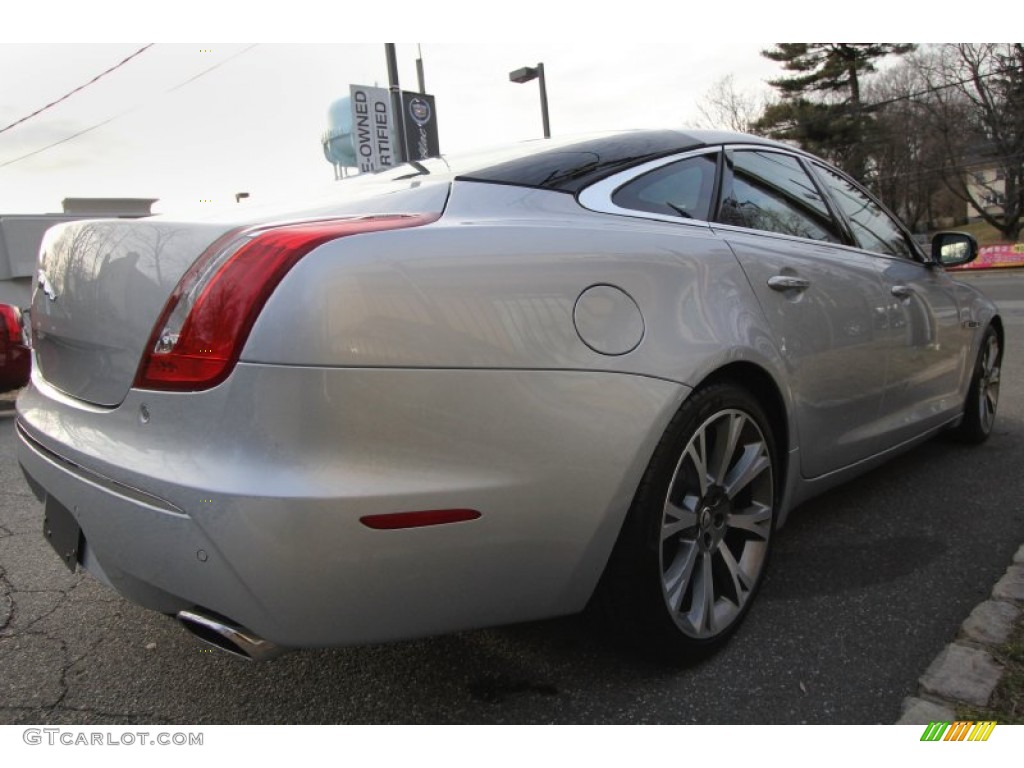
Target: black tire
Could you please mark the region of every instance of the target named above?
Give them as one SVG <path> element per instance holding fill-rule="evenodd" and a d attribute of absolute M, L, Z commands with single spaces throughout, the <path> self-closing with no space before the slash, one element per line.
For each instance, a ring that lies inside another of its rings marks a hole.
<path fill-rule="evenodd" d="M 657 447 L 639 487 L 599 587 L 596 601 L 616 632 L 644 654 L 661 661 L 684 663 L 704 657 L 724 645 L 746 615 L 759 587 L 768 562 L 783 478 L 771 424 L 757 399 L 734 383 L 717 383 L 692 393 L 673 419 Z M 697 466 L 705 465 L 703 489 Z"/>
<path fill-rule="evenodd" d="M 987 440 L 993 430 L 998 402 L 1002 352 L 998 334 L 993 326 L 989 326 L 982 339 L 965 403 L 963 421 L 950 433 L 957 441 L 969 444 L 980 444 Z"/>

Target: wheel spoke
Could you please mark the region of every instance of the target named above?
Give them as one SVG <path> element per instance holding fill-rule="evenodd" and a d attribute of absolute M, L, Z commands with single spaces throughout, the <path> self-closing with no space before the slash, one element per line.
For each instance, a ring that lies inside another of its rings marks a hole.
<path fill-rule="evenodd" d="M 752 482 L 764 471 L 771 466 L 764 444 L 760 442 L 745 445 L 743 453 L 728 475 L 723 485 L 727 495 L 731 499 Z"/>
<path fill-rule="evenodd" d="M 1000 369 L 997 365 L 988 373 L 987 385 L 985 389 L 985 396 L 989 402 L 993 414 L 996 409 L 999 393 Z"/>
<path fill-rule="evenodd" d="M 706 495 L 708 487 L 708 473 L 706 457 L 706 433 L 702 430 L 689 444 L 686 449 L 685 453 L 690 459 L 694 466 L 698 481 L 701 496 Z"/>
<path fill-rule="evenodd" d="M 698 554 L 698 546 L 694 543 L 688 543 L 677 551 L 676 556 L 668 570 L 663 577 L 666 593 L 670 607 L 675 613 L 680 610 L 683 596 L 692 577 Z"/>
<path fill-rule="evenodd" d="M 981 422 L 986 431 L 989 431 L 994 423 L 995 416 L 996 404 L 987 391 L 981 399 L 980 406 L 980 416 Z"/>
<path fill-rule="evenodd" d="M 980 421 L 986 431 L 990 430 L 994 423 L 998 400 L 1000 370 L 997 364 L 998 356 L 998 347 L 994 339 L 988 345 L 983 366 L 983 386 L 980 399 Z"/>
<path fill-rule="evenodd" d="M 986 350 L 984 365 L 986 372 L 991 372 L 995 368 L 998 355 L 998 345 L 994 337 L 992 337 Z"/>
<path fill-rule="evenodd" d="M 711 552 L 702 552 L 700 558 L 701 562 L 699 568 L 694 576 L 694 584 L 692 604 L 689 616 L 694 628 L 699 635 L 714 632 L 714 620 L 713 616 L 714 600 L 714 591 Z"/>
<path fill-rule="evenodd" d="M 745 595 L 749 593 L 752 587 L 753 581 L 751 577 L 744 572 L 724 542 L 720 542 L 718 546 L 718 551 L 725 565 L 731 579 L 736 599 L 736 603 L 737 607 L 741 606 L 745 600 Z"/>
<path fill-rule="evenodd" d="M 995 412 L 997 404 L 997 397 L 990 389 L 985 392 L 985 398 L 989 411 L 993 413 Z"/>
<path fill-rule="evenodd" d="M 697 519 L 695 511 L 678 506 L 667 500 L 665 507 L 664 513 L 664 520 L 661 531 L 662 542 L 688 528 L 693 528 L 697 523 Z"/>
<path fill-rule="evenodd" d="M 728 414 L 717 423 L 717 437 L 712 465 L 709 469 L 713 483 L 723 484 L 733 455 L 746 422 L 746 417 L 742 414 L 733 412 Z"/>
<path fill-rule="evenodd" d="M 744 530 L 762 540 L 767 540 L 770 532 L 772 513 L 771 508 L 761 503 L 756 502 L 744 510 L 730 514 L 727 523 L 730 528 Z"/>

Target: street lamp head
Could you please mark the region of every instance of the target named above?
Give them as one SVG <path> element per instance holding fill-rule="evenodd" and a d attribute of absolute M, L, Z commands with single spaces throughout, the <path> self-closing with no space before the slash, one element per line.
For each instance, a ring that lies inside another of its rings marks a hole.
<path fill-rule="evenodd" d="M 510 81 L 521 84 L 535 79 L 539 79 L 539 87 L 544 135 L 545 138 L 550 138 L 550 132 L 545 74 L 544 65 L 542 61 L 534 67 L 524 67 L 511 72 L 509 75 Z"/>
<path fill-rule="evenodd" d="M 509 78 L 511 82 L 520 83 L 528 82 L 538 77 L 539 72 L 537 67 L 524 67 L 509 73 Z"/>

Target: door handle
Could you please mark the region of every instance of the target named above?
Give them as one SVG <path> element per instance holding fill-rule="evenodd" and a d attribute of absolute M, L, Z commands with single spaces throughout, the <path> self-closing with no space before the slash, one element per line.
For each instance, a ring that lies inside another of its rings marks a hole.
<path fill-rule="evenodd" d="M 899 285 L 895 285 L 891 287 L 891 294 L 895 297 L 902 299 L 909 299 L 915 292 L 911 286 Z"/>
<path fill-rule="evenodd" d="M 804 278 L 788 275 L 776 275 L 768 278 L 767 285 L 774 290 L 780 291 L 793 290 L 802 291 L 807 289 L 810 285 L 810 281 Z"/>

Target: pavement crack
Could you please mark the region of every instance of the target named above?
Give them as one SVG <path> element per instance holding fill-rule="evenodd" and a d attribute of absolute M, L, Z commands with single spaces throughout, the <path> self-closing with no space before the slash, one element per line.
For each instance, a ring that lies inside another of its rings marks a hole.
<path fill-rule="evenodd" d="M 123 598 L 115 591 L 106 587 L 102 593 L 110 596 L 108 598 L 92 597 L 76 594 L 74 596 L 76 600 L 81 600 L 89 602 L 110 603 L 120 602 Z M 88 585 L 92 583 L 96 583 L 96 580 L 90 578 L 79 572 L 76 582 L 67 589 L 68 594 L 75 592 L 84 585 Z"/>
<path fill-rule="evenodd" d="M 0 621 L 0 632 L 4 631 L 14 619 L 14 596 L 11 594 L 10 587 L 2 572 L 0 572 L 0 584 L 4 588 L 0 595 L 0 601 L 7 601 L 7 610 L 0 614 L 3 618 Z"/>
<path fill-rule="evenodd" d="M 44 632 L 43 636 L 53 641 L 57 642 L 64 657 L 65 661 L 61 668 L 59 684 L 61 691 L 56 702 L 47 709 L 52 712 L 60 706 L 68 694 L 69 688 L 67 677 L 69 671 L 74 662 L 70 661 L 70 653 L 66 642 L 61 638 L 56 638 Z"/>
<path fill-rule="evenodd" d="M 70 589 L 66 590 L 16 590 L 11 588 L 8 596 L 11 602 L 11 610 L 7 621 L 0 627 L 0 631 L 4 631 L 8 625 L 13 622 L 17 614 L 17 603 L 16 596 L 20 594 L 56 594 L 60 596 L 51 608 L 28 623 L 25 627 L 20 629 L 16 634 L 4 634 L 8 637 L 18 637 L 24 635 L 37 635 L 47 637 L 56 641 L 56 638 L 51 638 L 44 632 L 31 632 L 32 628 L 40 622 L 54 614 L 65 602 L 69 595 Z M 3 579 L 4 583 L 10 587 L 10 583 Z"/>
<path fill-rule="evenodd" d="M 0 626 L 0 633 L 10 625 L 14 618 L 16 609 L 16 602 L 14 596 L 14 591 L 9 581 L 7 580 L 5 571 L 0 566 L 0 595 L 0 599 L 6 599 L 9 605 L 9 609 Z"/>
<path fill-rule="evenodd" d="M 110 635 L 114 632 L 109 628 L 100 633 L 98 637 L 92 643 L 87 646 L 86 650 L 73 660 L 69 666 L 73 666 L 87 657 L 98 647 L 109 640 Z M 120 619 L 122 616 L 120 612 L 116 612 L 112 615 L 114 619 Z"/>
<path fill-rule="evenodd" d="M 522 679 L 516 679 L 504 674 L 488 675 L 470 684 L 469 689 L 472 696 L 477 699 L 487 703 L 502 703 L 510 696 L 518 694 L 537 694 L 545 696 L 557 696 L 559 692 L 556 686 L 548 683 L 539 683 Z"/>

